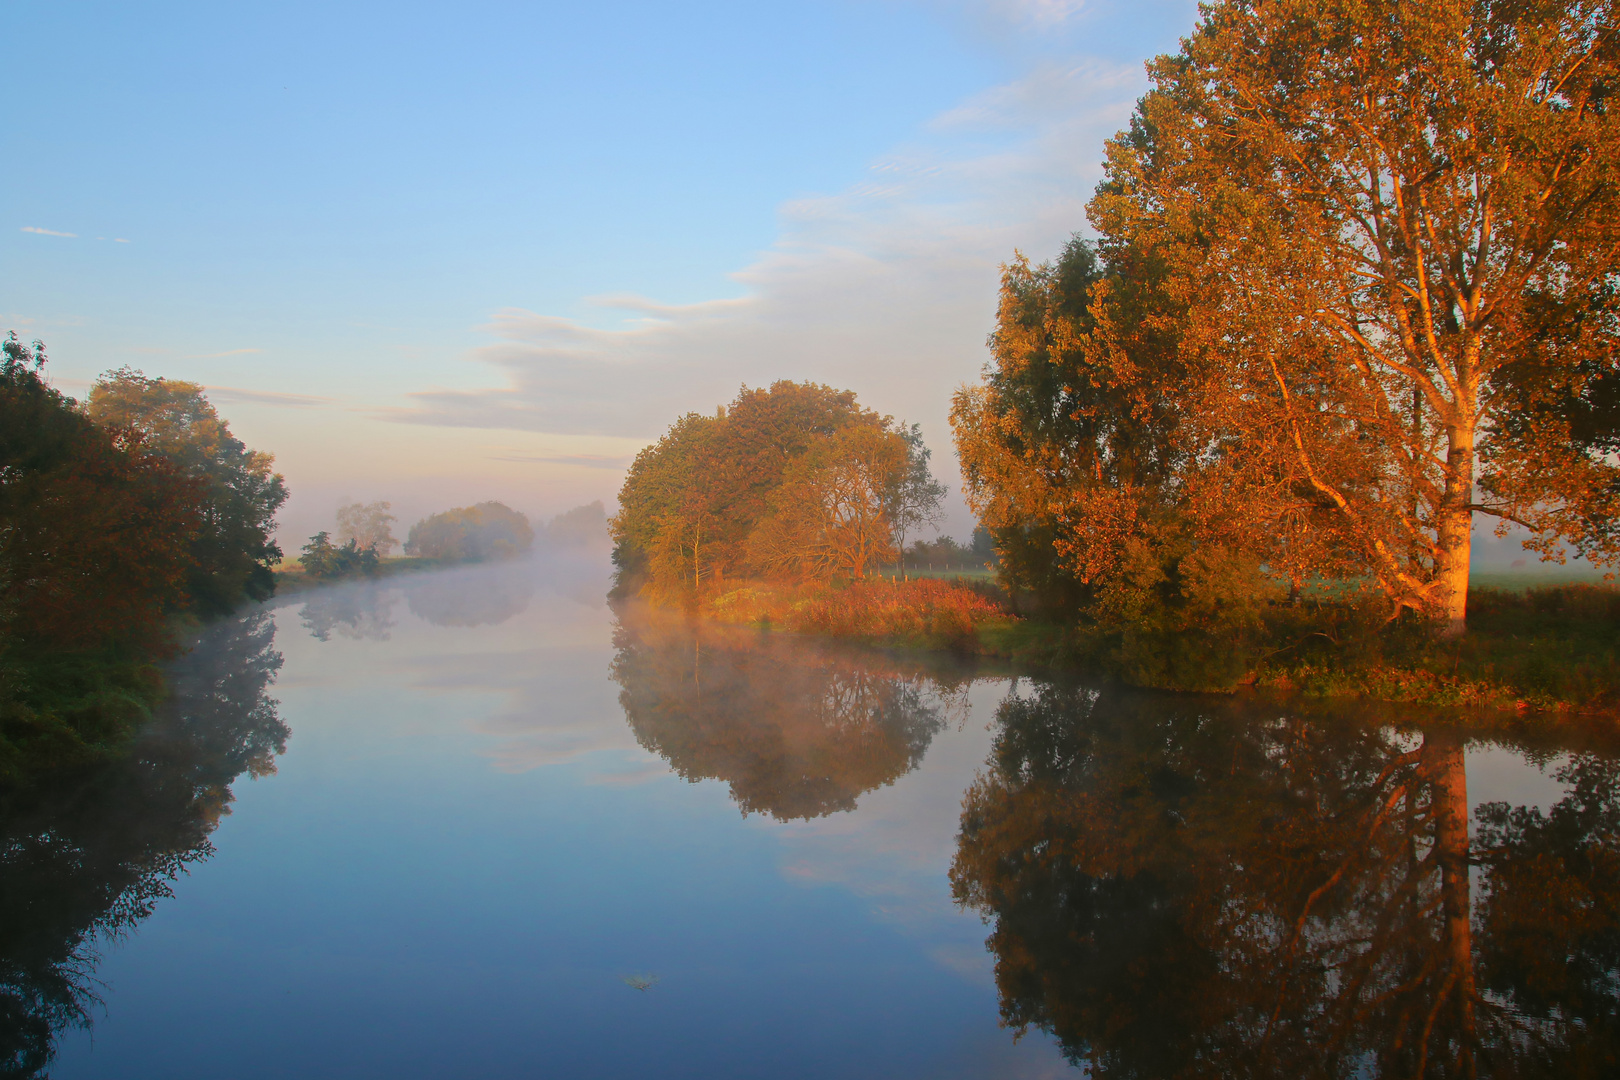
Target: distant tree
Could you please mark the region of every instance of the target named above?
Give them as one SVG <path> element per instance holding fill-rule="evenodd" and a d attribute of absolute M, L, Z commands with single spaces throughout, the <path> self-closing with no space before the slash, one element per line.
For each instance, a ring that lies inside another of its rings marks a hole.
<path fill-rule="evenodd" d="M 405 545 L 406 555 L 462 562 L 476 562 L 514 558 L 529 550 L 533 542 L 533 530 L 525 516 L 499 502 L 489 501 L 470 507 L 454 509 L 427 517 L 412 526 Z"/>
<path fill-rule="evenodd" d="M 327 532 L 323 531 L 314 535 L 303 548 L 300 560 L 306 575 L 314 579 L 331 580 L 375 574 L 379 561 L 375 548 L 359 547 L 353 538 L 340 546 L 332 545 Z"/>
<path fill-rule="evenodd" d="M 201 526 L 191 546 L 192 565 L 187 586 L 195 608 L 204 615 L 224 614 L 245 600 L 263 600 L 274 593 L 273 567 L 283 555 L 273 539 L 276 513 L 289 496 L 281 476 L 272 471 L 273 456 L 246 448 L 204 396 L 202 386 L 194 383 L 148 377 L 127 367 L 103 375 L 93 386 L 84 409 L 94 422 L 136 436 L 143 451 L 160 455 L 201 484 L 204 499 Z"/>
<path fill-rule="evenodd" d="M 731 574 L 757 573 L 823 576 L 863 572 L 872 559 L 893 557 L 896 513 L 905 512 L 913 522 L 932 513 L 926 452 L 915 432 L 858 405 L 853 393 L 815 384 L 780 381 L 765 389 L 742 388 L 735 400 L 711 416 L 693 413 L 680 418 L 658 443 L 640 452 L 618 497 L 621 509 L 610 522 L 620 590 L 692 595 Z"/>
<path fill-rule="evenodd" d="M 554 546 L 564 547 L 598 546 L 609 542 L 608 518 L 603 502 L 597 500 L 554 517 L 547 524 L 545 530 L 546 539 Z"/>
<path fill-rule="evenodd" d="M 887 497 L 886 513 L 892 526 L 895 548 L 899 555 L 901 573 L 903 578 L 907 535 L 923 527 L 937 524 L 941 513 L 941 502 L 947 488 L 935 481 L 929 467 L 932 452 L 923 442 L 920 425 L 913 423 L 909 425 L 902 421 L 896 428 L 907 447 L 907 463 Z"/>
<path fill-rule="evenodd" d="M 370 503 L 346 502 L 337 511 L 337 540 L 339 545 L 352 540 L 358 548 L 375 551 L 379 556 L 385 556 L 398 544 L 389 527 L 398 519 L 389 512 L 391 504 L 385 500 Z"/>

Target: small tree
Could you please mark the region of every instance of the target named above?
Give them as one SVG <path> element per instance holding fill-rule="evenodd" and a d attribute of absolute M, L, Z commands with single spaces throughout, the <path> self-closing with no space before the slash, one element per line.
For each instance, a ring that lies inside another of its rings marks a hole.
<path fill-rule="evenodd" d="M 360 576 L 370 576 L 376 572 L 379 560 L 375 549 L 358 547 L 356 541 L 352 538 L 340 547 L 331 543 L 327 532 L 323 531 L 314 535 L 303 548 L 300 561 L 306 574 L 311 578 L 331 580 Z"/>
<path fill-rule="evenodd" d="M 910 533 L 923 527 L 937 525 L 941 512 L 941 503 L 947 488 L 935 481 L 930 469 L 931 450 L 924 444 L 919 424 L 901 422 L 897 430 L 906 445 L 906 464 L 888 495 L 887 513 L 894 535 L 903 580 L 905 576 L 906 539 Z"/>
<path fill-rule="evenodd" d="M 364 504 L 350 501 L 337 509 L 337 539 L 339 544 L 352 540 L 358 548 L 375 551 L 379 556 L 386 556 L 398 543 L 389 526 L 398 519 L 389 512 L 391 504 L 385 500 Z"/>

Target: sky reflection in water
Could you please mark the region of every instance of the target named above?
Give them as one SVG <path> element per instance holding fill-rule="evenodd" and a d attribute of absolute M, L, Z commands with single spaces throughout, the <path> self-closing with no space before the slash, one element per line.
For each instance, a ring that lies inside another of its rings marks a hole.
<path fill-rule="evenodd" d="M 1554 828 L 1496 814 L 1496 865 L 1473 870 L 1474 972 L 1483 994 L 1537 996 L 1532 1007 L 1588 1010 L 1594 1049 L 1606 1053 L 1613 1011 L 1614 913 L 1611 748 L 1575 741 L 1471 746 L 1441 763 L 1439 742 L 1324 716 L 1309 721 L 1197 702 L 979 679 L 854 653 L 607 609 L 602 565 L 557 560 L 462 570 L 286 598 L 274 610 L 281 673 L 272 690 L 291 735 L 274 777 L 235 780 L 235 805 L 210 838 L 216 854 L 192 866 L 123 942 L 104 946 L 94 1034 L 66 1033 L 52 1077 L 474 1076 L 1053 1076 L 1070 1072 L 1063 1051 L 1117 1074 L 1300 1075 L 1302 1065 L 1351 1076 L 1412 1064 L 1380 1057 L 1379 1042 L 1411 1019 L 1345 1020 L 1360 1003 L 1317 969 L 1355 951 L 1402 881 L 1413 882 L 1396 938 L 1382 937 L 1372 983 L 1421 985 L 1406 1010 L 1444 998 L 1446 924 L 1433 813 L 1445 769 L 1466 762 L 1467 803 L 1553 806 L 1567 790 L 1552 772 L 1586 762 L 1586 818 Z M 1551 852 L 1564 858 L 1566 887 L 1586 887 L 1594 916 L 1548 936 L 1523 885 L 1524 865 Z M 1343 894 L 1322 899 L 1290 960 L 1276 948 L 1311 891 L 1367 835 L 1377 858 L 1351 859 Z M 1513 967 L 1513 944 L 1533 940 L 1584 958 L 1586 975 Z M 947 874 L 954 858 L 958 890 L 988 915 L 1004 958 L 1000 997 L 979 913 L 954 906 Z M 1537 1027 L 1540 1066 L 1558 1065 L 1560 1032 Z M 1506 1012 L 1481 1006 L 1471 1020 L 1483 1047 Z M 1432 1038 L 1455 1057 L 1458 1016 L 1446 1013 Z M 1336 1059 L 1313 1052 L 1338 1021 L 1349 1028 Z M 975 778 L 973 827 L 958 849 L 962 800 Z M 1036 1024 L 1017 1044 L 997 1020 Z M 1266 990 L 1287 983 L 1290 1004 L 1278 1010 Z M 1399 786 L 1398 814 L 1371 818 Z M 1487 885 L 1521 883 L 1505 904 Z M 646 991 L 623 980 L 656 974 Z"/>

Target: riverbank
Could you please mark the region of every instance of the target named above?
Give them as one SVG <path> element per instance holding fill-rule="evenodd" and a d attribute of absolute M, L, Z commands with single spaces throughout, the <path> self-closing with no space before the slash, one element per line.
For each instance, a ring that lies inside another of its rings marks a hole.
<path fill-rule="evenodd" d="M 325 586 L 358 579 L 375 580 L 410 573 L 440 569 L 457 564 L 446 560 L 407 556 L 381 558 L 374 571 L 359 578 L 312 577 L 305 572 L 302 564 L 297 559 L 285 559 L 273 569 L 277 596 L 290 595 Z"/>
<path fill-rule="evenodd" d="M 1586 582 L 1547 584 L 1508 580 L 1470 591 L 1469 633 L 1458 639 L 1444 640 L 1411 623 L 1389 624 L 1376 612 L 1344 604 L 1264 607 L 1236 636 L 1212 625 L 1207 633 L 1119 632 L 1014 614 L 1011 603 L 992 582 L 961 578 L 900 581 L 879 578 L 838 585 L 804 586 L 749 582 L 702 599 L 695 613 L 721 622 L 749 624 L 894 650 L 947 652 L 1048 674 L 1082 674 L 1136 686 L 1179 691 L 1230 693 L 1253 692 L 1463 708 L 1496 713 L 1620 715 L 1620 589 Z"/>

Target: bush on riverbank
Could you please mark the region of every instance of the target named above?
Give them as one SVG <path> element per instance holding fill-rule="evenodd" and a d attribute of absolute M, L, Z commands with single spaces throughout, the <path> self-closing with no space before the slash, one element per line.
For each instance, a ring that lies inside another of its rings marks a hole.
<path fill-rule="evenodd" d="M 829 585 L 750 584 L 713 596 L 700 605 L 699 611 L 724 621 L 756 623 L 831 638 L 977 653 L 982 629 L 1012 621 L 1011 613 L 984 592 L 956 583 L 934 579 L 902 580 L 865 579 Z"/>
<path fill-rule="evenodd" d="M 1185 691 L 1228 692 L 1246 688 L 1419 704 L 1504 709 L 1608 712 L 1620 707 L 1620 589 L 1576 583 L 1514 592 L 1478 588 L 1470 592 L 1468 632 L 1459 638 L 1440 637 L 1433 623 L 1417 618 L 1387 619 L 1378 604 L 1343 600 L 1299 603 L 1259 603 L 1238 614 L 1229 611 L 1201 626 L 1191 621 L 1169 626 L 1149 620 L 1122 629 L 1031 620 L 1011 625 L 990 625 L 980 634 L 979 651 L 1043 668 L 1087 671 L 1133 685 Z"/>

